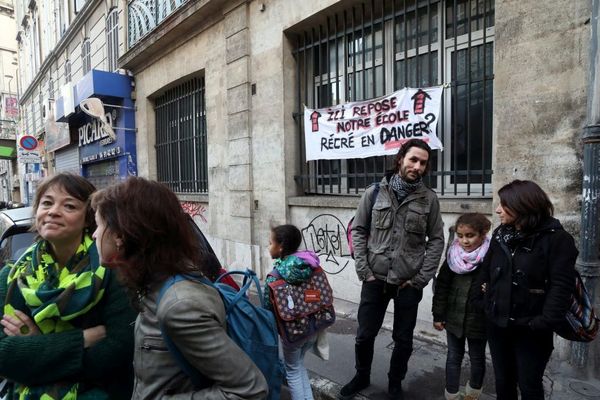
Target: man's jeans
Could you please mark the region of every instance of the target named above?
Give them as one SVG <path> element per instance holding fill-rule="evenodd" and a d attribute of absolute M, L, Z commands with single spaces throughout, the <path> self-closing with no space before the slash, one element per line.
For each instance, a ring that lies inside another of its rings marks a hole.
<path fill-rule="evenodd" d="M 370 375 L 374 349 L 374 341 L 381 327 L 389 301 L 393 299 L 394 303 L 394 312 L 393 337 L 395 343 L 390 363 L 389 378 L 390 382 L 399 382 L 403 380 L 406 374 L 408 361 L 412 353 L 413 333 L 416 323 L 419 302 L 422 298 L 422 290 L 408 286 L 402 289 L 396 285 L 390 285 L 381 280 L 376 280 L 369 282 L 363 282 L 361 293 L 361 300 L 358 312 L 358 329 L 355 349 L 357 374 L 366 376 Z"/>
<path fill-rule="evenodd" d="M 488 322 L 488 339 L 495 375 L 497 400 L 517 400 L 517 384 L 521 395 L 521 400 L 544 400 L 544 393 L 542 380 L 545 368 L 553 350 L 553 332 L 549 330 L 533 331 L 529 327 L 515 326 L 503 328 Z"/>
<path fill-rule="evenodd" d="M 485 371 L 486 362 L 485 357 L 486 339 L 468 339 L 464 337 L 460 338 L 447 331 L 447 344 L 448 350 L 446 364 L 446 390 L 450 393 L 458 393 L 460 384 L 460 378 L 462 363 L 465 351 L 465 342 L 468 342 L 469 355 L 471 367 L 469 385 L 476 390 L 482 387 Z"/>
<path fill-rule="evenodd" d="M 305 340 L 291 345 L 283 343 L 282 344 L 286 374 L 286 379 L 292 400 L 313 400 L 313 396 L 309 378 L 307 371 L 304 365 L 304 359 L 306 352 L 312 348 L 316 340 L 316 334 Z"/>

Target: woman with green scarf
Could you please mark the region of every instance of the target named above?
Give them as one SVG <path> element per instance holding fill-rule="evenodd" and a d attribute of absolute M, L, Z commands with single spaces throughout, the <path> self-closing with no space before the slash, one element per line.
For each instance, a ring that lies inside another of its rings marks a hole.
<path fill-rule="evenodd" d="M 5 267 L 0 273 L 0 312 L 2 316 L 0 338 L 0 375 L 14 383 L 9 398 L 23 400 L 130 399 L 132 386 L 133 326 L 135 316 L 125 292 L 118 282 L 114 273 L 99 264 L 98 250 L 91 236 L 96 227 L 89 200 L 95 188 L 88 180 L 72 174 L 57 174 L 39 184 L 34 203 L 35 225 L 39 238 L 20 258 L 14 265 Z"/>

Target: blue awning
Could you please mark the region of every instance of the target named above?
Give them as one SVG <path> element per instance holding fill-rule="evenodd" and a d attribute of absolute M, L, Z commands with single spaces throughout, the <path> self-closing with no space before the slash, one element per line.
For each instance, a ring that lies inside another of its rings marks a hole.
<path fill-rule="evenodd" d="M 98 70 L 91 70 L 78 82 L 71 87 L 74 107 L 77 107 L 81 101 L 90 97 L 114 97 L 126 99 L 131 99 L 132 83 L 132 78 L 126 75 Z M 55 101 L 55 118 L 57 122 L 68 122 L 71 114 L 65 107 L 65 99 L 61 96 Z"/>

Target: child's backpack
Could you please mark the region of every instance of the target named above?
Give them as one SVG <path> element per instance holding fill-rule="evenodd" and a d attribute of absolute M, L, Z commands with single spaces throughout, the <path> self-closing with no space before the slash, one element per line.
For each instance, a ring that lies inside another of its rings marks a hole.
<path fill-rule="evenodd" d="M 157 300 L 157 307 L 167 290 L 174 284 L 182 280 L 189 280 L 214 287 L 220 294 L 225 306 L 227 323 L 227 334 L 252 360 L 262 372 L 269 386 L 269 400 L 276 400 L 280 399 L 280 393 L 283 376 L 283 367 L 279 359 L 278 346 L 278 335 L 273 314 L 264 308 L 258 307 L 251 303 L 246 293 L 253 282 L 256 286 L 261 304 L 263 299 L 259 281 L 254 271 L 249 270 L 243 271 L 231 271 L 219 277 L 214 284 L 205 278 L 189 275 L 175 275 L 168 279 L 161 288 Z M 185 360 L 182 354 L 161 326 L 161 332 L 169 351 L 173 354 L 181 368 L 190 378 L 197 388 L 202 388 L 210 386 L 211 382 Z M 244 275 L 244 279 L 240 290 L 236 291 L 231 287 L 219 281 L 225 277 L 234 274 Z"/>
<path fill-rule="evenodd" d="M 571 305 L 567 313 L 565 322 L 555 330 L 558 335 L 568 340 L 583 342 L 589 342 L 595 339 L 600 328 L 600 321 L 593 308 L 592 302 L 578 271 L 575 271 L 576 275 L 575 280 L 575 289 L 571 297 Z"/>
<path fill-rule="evenodd" d="M 347 225 L 346 235 L 347 237 L 348 244 L 350 255 L 354 260 L 354 249 L 352 235 L 352 227 L 354 219 L 354 215 L 349 221 Z M 371 209 L 369 215 L 369 226 L 367 227 L 368 231 L 370 228 L 372 209 L 373 205 L 374 205 L 378 195 L 380 187 L 379 183 L 374 183 L 374 189 L 371 195 Z"/>
<path fill-rule="evenodd" d="M 311 277 L 306 281 L 296 285 L 291 284 L 285 281 L 275 268 L 269 275 L 275 277 L 275 281 L 269 283 L 270 290 L 270 296 L 273 306 L 277 324 L 281 338 L 285 343 L 292 344 L 304 339 L 333 324 L 336 318 L 333 306 L 333 291 L 327 279 L 325 272 L 320 267 L 313 270 Z"/>

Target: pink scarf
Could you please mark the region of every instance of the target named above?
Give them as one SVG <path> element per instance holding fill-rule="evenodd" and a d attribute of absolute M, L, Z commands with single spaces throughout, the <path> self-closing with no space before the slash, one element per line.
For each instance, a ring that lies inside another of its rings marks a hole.
<path fill-rule="evenodd" d="M 449 267 L 452 271 L 458 274 L 464 274 L 475 270 L 482 261 L 489 248 L 490 242 L 489 237 L 486 237 L 484 241 L 480 247 L 471 252 L 467 252 L 461 247 L 457 238 L 454 240 L 448 251 L 447 260 Z"/>

